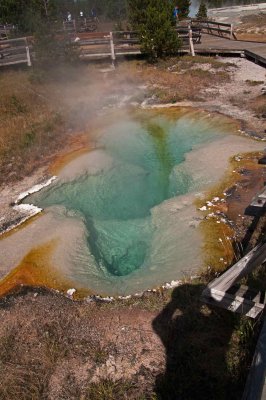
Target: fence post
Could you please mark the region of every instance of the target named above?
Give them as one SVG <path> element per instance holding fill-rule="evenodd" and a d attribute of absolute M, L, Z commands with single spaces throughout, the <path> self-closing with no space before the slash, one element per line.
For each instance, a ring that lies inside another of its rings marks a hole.
<path fill-rule="evenodd" d="M 192 30 L 190 25 L 188 25 L 189 35 L 189 43 L 191 55 L 194 57 L 195 55 L 193 40 L 193 35 Z"/>
<path fill-rule="evenodd" d="M 32 65 L 30 55 L 29 47 L 27 46 L 26 47 L 27 62 L 27 64 L 30 68 Z"/>
<path fill-rule="evenodd" d="M 112 65 L 115 66 L 115 61 L 116 59 L 114 47 L 113 34 L 113 32 L 110 32 L 110 39 L 111 55 Z"/>
<path fill-rule="evenodd" d="M 26 49 L 27 63 L 28 67 L 31 67 L 32 65 L 31 60 L 29 47 L 27 42 L 27 38 L 25 38 Z"/>

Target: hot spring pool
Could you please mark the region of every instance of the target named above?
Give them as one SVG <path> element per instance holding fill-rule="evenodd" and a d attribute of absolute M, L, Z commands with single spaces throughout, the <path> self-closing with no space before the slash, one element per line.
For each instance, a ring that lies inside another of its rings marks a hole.
<path fill-rule="evenodd" d="M 19 236 L 18 252 L 21 256 L 29 249 L 53 239 L 58 241 L 52 256 L 52 265 L 73 283 L 73 287 L 87 288 L 97 293 L 112 295 L 124 295 L 141 291 L 193 273 L 201 266 L 201 245 L 202 239 L 197 228 L 199 215 L 193 203 L 200 192 L 220 178 L 224 170 L 220 172 L 217 154 L 226 163 L 229 155 L 251 140 L 229 135 L 233 129 L 216 117 L 209 117 L 204 113 L 167 111 L 145 111 L 133 113 L 126 113 L 118 118 L 111 118 L 95 137 L 96 149 L 79 157 L 64 167 L 60 173 L 58 178 L 52 185 L 25 199 L 25 203 L 32 203 L 44 209 L 43 216 L 15 234 Z M 232 143 L 228 149 L 229 137 Z"/>

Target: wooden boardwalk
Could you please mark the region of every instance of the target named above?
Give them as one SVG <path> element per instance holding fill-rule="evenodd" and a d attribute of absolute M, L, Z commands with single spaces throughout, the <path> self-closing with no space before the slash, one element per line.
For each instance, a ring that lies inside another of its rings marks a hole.
<path fill-rule="evenodd" d="M 245 57 L 266 67 L 266 43 L 260 43 L 232 40 L 207 34 L 202 34 L 200 43 L 195 42 L 194 46 L 195 54 L 206 55 L 212 55 Z M 101 38 L 101 33 L 97 33 L 98 38 L 95 38 L 95 34 L 86 34 L 86 38 L 82 36 L 77 43 L 81 50 L 81 58 L 87 58 L 91 59 L 96 58 L 104 58 L 112 56 L 110 48 L 110 36 L 103 33 Z M 142 54 L 135 36 L 133 41 L 129 32 L 124 38 L 117 39 L 114 32 L 114 52 L 113 57 L 136 55 L 134 56 Z M 178 54 L 189 54 L 190 52 L 188 44 L 186 42 L 183 47 L 179 50 Z"/>
<path fill-rule="evenodd" d="M 254 291 L 244 286 L 238 284 L 242 278 L 246 276 L 259 266 L 266 262 L 266 243 L 262 242 L 253 249 L 224 273 L 209 284 L 204 290 L 202 294 L 202 301 L 212 305 L 216 305 L 234 312 L 240 313 L 255 319 L 264 309 L 265 305 L 265 293 Z"/>
<path fill-rule="evenodd" d="M 200 44 L 195 44 L 195 53 L 201 54 L 234 55 L 241 55 L 251 59 L 256 62 L 260 63 L 266 67 L 266 43 L 247 42 L 245 41 L 231 40 L 224 38 L 213 36 L 214 35 L 203 34 L 202 39 Z"/>
<path fill-rule="evenodd" d="M 266 240 L 262 240 L 257 246 L 252 249 L 231 267 L 217 278 L 210 282 L 204 290 L 202 294 L 202 301 L 212 305 L 214 305 L 255 318 L 264 310 L 265 304 L 265 292 L 258 292 L 239 284 L 239 282 L 256 268 L 266 262 Z M 255 217 L 253 221 L 257 223 L 259 219 L 266 214 L 266 187 L 264 187 L 262 191 L 257 194 L 246 209 L 244 214 Z M 250 231 L 254 234 L 254 228 Z"/>
<path fill-rule="evenodd" d="M 253 359 L 248 378 L 246 383 L 244 392 L 242 400 L 266 400 L 266 386 L 265 384 L 266 370 L 266 322 L 265 320 L 258 340 Z"/>
<path fill-rule="evenodd" d="M 136 56 L 141 55 L 137 32 L 114 32 L 72 33 L 69 38 L 72 44 L 78 47 L 81 59 L 87 59 L 91 60 L 95 59 L 108 58 L 114 62 L 116 58 L 130 56 Z M 195 54 L 206 55 L 235 56 L 245 57 L 266 67 L 266 43 L 260 43 L 232 40 L 225 38 L 204 33 L 202 34 L 193 32 L 193 38 Z M 9 65 L 20 63 L 26 63 L 31 66 L 29 49 L 26 38 L 20 38 L 12 40 L 4 40 L 0 41 L 0 66 Z M 184 45 L 178 52 L 179 55 L 186 54 L 190 54 L 190 51 L 186 34 L 179 33 L 180 36 L 184 38 Z"/>

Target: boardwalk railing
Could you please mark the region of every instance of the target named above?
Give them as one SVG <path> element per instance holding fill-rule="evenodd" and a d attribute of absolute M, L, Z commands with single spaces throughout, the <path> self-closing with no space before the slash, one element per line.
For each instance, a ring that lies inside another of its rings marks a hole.
<path fill-rule="evenodd" d="M 265 304 L 264 294 L 250 289 L 244 286 L 238 285 L 242 278 L 246 276 L 259 266 L 266 262 L 266 243 L 262 242 L 253 249 L 224 273 L 209 284 L 204 290 L 202 294 L 202 300 L 208 304 L 217 305 L 223 308 L 236 312 L 244 314 L 247 316 L 254 318 L 264 310 Z"/>
<path fill-rule="evenodd" d="M 77 32 L 76 31 L 76 21 L 74 20 L 70 20 L 72 21 L 63 21 L 63 30 L 69 33 Z"/>
<path fill-rule="evenodd" d="M 123 56 L 137 55 L 141 54 L 139 37 L 137 31 L 116 31 L 112 32 L 107 32 L 97 33 L 99 32 L 77 34 L 78 37 L 71 39 L 75 43 L 79 50 L 80 59 L 111 57 L 113 63 L 115 61 L 117 56 Z M 200 43 L 201 39 L 201 29 L 194 27 L 193 28 L 187 27 L 178 27 L 176 30 L 178 37 L 180 37 L 184 45 L 189 44 L 192 51 L 193 43 Z"/>
<path fill-rule="evenodd" d="M 241 280 L 252 272 L 256 268 L 266 263 L 266 241 L 263 240 L 220 276 L 209 283 L 202 293 L 202 300 L 209 304 L 214 304 L 232 311 L 244 314 L 250 317 L 255 318 L 265 309 L 265 291 L 258 292 L 238 284 Z M 249 234 L 245 241 L 241 242 L 246 252 L 249 248 L 250 240 L 259 221 L 260 217 L 264 216 L 266 212 L 266 188 L 264 187 L 262 191 L 257 194 L 245 211 L 245 215 L 256 217 L 253 221 L 249 229 Z"/>
<path fill-rule="evenodd" d="M 9 24 L 4 24 L 6 25 L 0 24 L 0 40 L 7 39 L 9 39 L 11 33 L 15 31 L 15 27 L 13 25 Z"/>
<path fill-rule="evenodd" d="M 31 66 L 30 50 L 26 37 L 22 38 L 5 40 L 0 41 L 0 66 L 19 64 L 25 63 L 29 66 Z"/>
<path fill-rule="evenodd" d="M 233 24 L 218 22 L 206 20 L 202 20 L 192 19 L 191 21 L 191 25 L 192 27 L 196 27 L 201 29 L 203 33 L 207 33 L 208 34 L 226 38 L 231 39 L 235 39 L 236 41 L 236 37 L 233 30 Z"/>
<path fill-rule="evenodd" d="M 99 33 L 95 32 L 78 35 L 79 37 L 72 40 L 76 45 L 79 49 L 79 55 L 81 59 L 92 58 L 98 58 L 111 57 L 112 62 L 114 63 L 117 56 L 126 55 L 141 54 L 139 46 L 139 41 L 137 32 L 133 31 L 116 31 L 114 32 L 105 32 Z"/>
<path fill-rule="evenodd" d="M 183 40 L 181 41 L 185 44 L 189 42 L 190 36 L 190 31 L 191 29 L 193 43 L 201 43 L 201 33 L 202 29 L 200 27 L 192 26 L 191 27 L 189 26 L 185 27 L 181 26 L 176 28 L 176 32 L 177 32 L 179 38 Z"/>
<path fill-rule="evenodd" d="M 83 17 L 85 18 L 74 19 L 70 21 L 64 21 L 63 24 L 63 30 L 67 32 L 68 33 L 73 33 L 90 32 L 94 32 L 97 30 L 98 24 L 98 19 L 96 18 L 87 18 Z"/>

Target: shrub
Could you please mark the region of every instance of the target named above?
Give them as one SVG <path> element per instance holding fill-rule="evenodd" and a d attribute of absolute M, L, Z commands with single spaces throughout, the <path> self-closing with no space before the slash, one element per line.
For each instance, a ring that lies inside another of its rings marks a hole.
<path fill-rule="evenodd" d="M 156 0 L 144 0 L 141 6 L 138 1 L 130 0 L 130 16 L 133 27 L 138 30 L 141 44 L 141 48 L 149 57 L 152 60 L 172 54 L 176 52 L 180 46 L 180 43 L 174 28 L 174 22 L 172 12 L 172 6 L 171 2 L 164 0 L 159 2 Z"/>
<path fill-rule="evenodd" d="M 201 1 L 199 7 L 198 13 L 196 15 L 197 18 L 202 20 L 207 18 L 207 7 L 204 1 Z"/>

